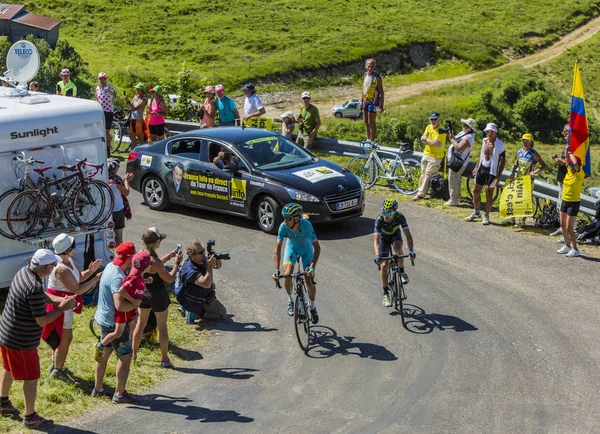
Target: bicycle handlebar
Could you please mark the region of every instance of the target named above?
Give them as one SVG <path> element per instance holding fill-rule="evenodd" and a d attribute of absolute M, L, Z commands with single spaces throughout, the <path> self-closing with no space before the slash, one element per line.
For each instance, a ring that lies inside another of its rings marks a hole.
<path fill-rule="evenodd" d="M 276 278 L 274 278 L 275 282 L 277 288 L 281 289 L 282 288 L 279 282 L 281 278 L 295 278 L 300 277 L 309 276 L 307 272 L 301 271 L 303 272 L 298 272 L 290 274 L 282 274 L 280 275 Z M 316 284 L 315 280 L 311 277 L 311 283 Z"/>
<path fill-rule="evenodd" d="M 38 160 L 32 157 L 26 158 L 28 159 L 23 159 L 23 157 L 19 156 L 15 156 L 13 159 L 13 161 L 17 161 L 22 162 L 29 165 L 36 164 L 45 164 L 45 162 L 41 160 Z"/>
<path fill-rule="evenodd" d="M 410 258 L 411 264 L 413 266 L 415 265 L 414 258 L 409 254 L 405 254 L 401 255 L 393 254 L 395 255 L 384 257 L 376 257 L 375 260 L 379 259 L 379 261 L 395 260 L 393 261 L 395 261 L 402 258 Z M 379 262 L 376 262 L 379 270 L 381 266 Z"/>

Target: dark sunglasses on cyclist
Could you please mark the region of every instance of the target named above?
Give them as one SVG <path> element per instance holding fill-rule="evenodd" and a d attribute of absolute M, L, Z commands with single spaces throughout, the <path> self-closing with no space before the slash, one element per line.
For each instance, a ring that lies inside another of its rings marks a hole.
<path fill-rule="evenodd" d="M 290 216 L 286 217 L 284 217 L 284 220 L 288 221 L 292 221 L 294 217 Z"/>
<path fill-rule="evenodd" d="M 388 217 L 389 217 L 393 216 L 394 212 L 393 210 L 391 211 L 384 211 L 382 212 L 383 216 Z"/>

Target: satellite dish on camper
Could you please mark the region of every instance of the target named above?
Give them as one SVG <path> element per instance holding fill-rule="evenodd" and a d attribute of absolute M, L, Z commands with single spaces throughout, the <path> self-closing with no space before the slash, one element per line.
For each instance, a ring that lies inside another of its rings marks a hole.
<path fill-rule="evenodd" d="M 10 49 L 7 56 L 6 64 L 8 69 L 4 74 L 6 79 L 10 82 L 18 82 L 17 89 L 12 92 L 13 95 L 24 95 L 28 94 L 27 89 L 27 85 L 28 81 L 35 77 L 38 71 L 40 63 L 40 58 L 39 53 L 34 44 L 26 40 L 22 40 L 14 44 Z"/>

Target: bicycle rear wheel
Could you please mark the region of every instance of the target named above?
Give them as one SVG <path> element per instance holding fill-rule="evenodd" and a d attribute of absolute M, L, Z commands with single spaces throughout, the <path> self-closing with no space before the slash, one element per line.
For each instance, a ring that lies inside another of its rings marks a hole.
<path fill-rule="evenodd" d="M 121 144 L 123 132 L 121 124 L 118 122 L 113 120 L 113 121 L 110 127 L 111 144 L 110 149 L 111 153 L 117 152 Z"/>
<path fill-rule="evenodd" d="M 72 214 L 79 225 L 92 225 L 100 219 L 104 215 L 106 202 L 103 190 L 99 186 L 92 182 L 83 185 L 78 188 L 74 195 L 72 211 Z"/>
<path fill-rule="evenodd" d="M 7 222 L 9 230 L 13 233 L 16 238 L 34 237 L 40 235 L 49 225 L 51 218 L 51 207 L 47 199 L 35 191 L 24 191 L 15 196 L 8 208 L 7 215 Z"/>
<path fill-rule="evenodd" d="M 365 189 L 370 189 L 377 181 L 379 174 L 379 169 L 374 159 L 369 159 L 369 155 L 358 155 L 351 159 L 347 166 L 346 170 L 361 178 L 365 186 Z"/>
<path fill-rule="evenodd" d="M 471 201 L 473 200 L 473 192 L 474 178 L 470 177 L 466 177 L 466 187 L 468 196 Z M 493 201 L 496 201 L 497 199 L 500 195 L 501 189 L 500 185 L 499 185 L 495 188 L 493 196 Z M 483 197 L 487 194 L 486 192 L 486 188 L 482 188 L 482 203 L 486 203 Z"/>
<path fill-rule="evenodd" d="M 399 192 L 406 195 L 413 195 L 417 193 L 421 172 L 421 162 L 413 158 L 405 158 L 403 161 L 405 169 L 404 170 L 399 161 L 392 172 L 392 176 L 394 188 Z"/>
<path fill-rule="evenodd" d="M 310 343 L 310 322 L 308 310 L 303 295 L 296 297 L 294 305 L 294 318 L 295 330 L 298 342 L 302 350 L 306 352 L 308 350 Z"/>
<path fill-rule="evenodd" d="M 0 197 L 0 234 L 5 237 L 12 239 L 16 238 L 9 228 L 7 217 L 8 213 L 8 209 L 12 201 L 22 190 L 17 188 L 13 188 L 6 191 Z"/>

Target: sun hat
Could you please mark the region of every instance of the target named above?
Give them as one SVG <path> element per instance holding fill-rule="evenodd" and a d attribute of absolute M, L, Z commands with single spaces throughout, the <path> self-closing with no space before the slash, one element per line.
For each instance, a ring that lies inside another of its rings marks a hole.
<path fill-rule="evenodd" d="M 136 252 L 134 244 L 131 242 L 123 242 L 117 246 L 116 251 L 115 259 L 113 260 L 113 264 L 117 266 L 123 266 L 131 256 L 133 256 Z"/>
<path fill-rule="evenodd" d="M 96 78 L 100 79 L 103 78 L 107 78 L 107 76 L 105 72 L 100 72 L 99 74 L 98 72 L 98 77 Z"/>
<path fill-rule="evenodd" d="M 472 132 L 476 132 L 477 131 L 476 126 L 476 121 L 472 118 L 468 118 L 466 119 L 461 119 L 461 122 L 466 125 L 474 131 Z"/>
<path fill-rule="evenodd" d="M 440 114 L 437 112 L 431 112 L 429 116 L 429 119 L 432 120 L 438 119 L 440 118 Z"/>
<path fill-rule="evenodd" d="M 31 265 L 47 265 L 52 264 L 56 262 L 62 262 L 62 259 L 58 256 L 54 254 L 51 250 L 47 249 L 38 249 L 34 254 L 31 260 Z"/>
<path fill-rule="evenodd" d="M 139 89 L 143 91 L 145 94 L 148 91 L 147 86 L 142 82 L 138 82 L 134 87 L 135 89 Z"/>
<path fill-rule="evenodd" d="M 71 247 L 75 245 L 75 239 L 69 235 L 65 233 L 61 233 L 53 239 L 52 243 L 55 254 L 60 255 L 67 252 Z"/>
<path fill-rule="evenodd" d="M 217 84 L 215 88 L 215 90 L 217 93 L 224 92 L 225 90 L 224 86 L 221 84 Z"/>
<path fill-rule="evenodd" d="M 492 123 L 488 123 L 485 128 L 484 131 L 484 132 L 493 131 L 496 133 L 498 133 L 498 128 L 496 124 Z"/>
<path fill-rule="evenodd" d="M 159 230 L 155 227 L 150 227 L 143 232 L 142 237 L 143 242 L 147 245 L 153 244 L 154 243 L 159 240 L 162 240 L 166 238 L 166 235 L 159 232 Z"/>
<path fill-rule="evenodd" d="M 163 89 L 160 85 L 156 85 L 158 86 L 155 86 L 148 91 L 153 92 L 154 92 L 158 94 L 158 95 L 162 97 L 163 95 Z"/>
<path fill-rule="evenodd" d="M 282 119 L 287 117 L 293 119 L 294 119 L 294 115 L 291 111 L 287 111 L 280 115 L 280 119 L 281 117 Z"/>
<path fill-rule="evenodd" d="M 312 98 L 310 92 L 306 91 L 304 91 L 303 93 L 302 91 L 301 97 L 302 99 L 307 98 Z"/>
<path fill-rule="evenodd" d="M 216 94 L 214 86 L 210 85 L 209 85 L 204 89 L 204 93 L 209 93 Z"/>
<path fill-rule="evenodd" d="M 533 141 L 533 137 L 532 134 L 528 133 L 524 133 L 526 134 L 523 134 L 520 140 Z"/>
<path fill-rule="evenodd" d="M 70 74 L 70 70 L 68 69 L 62 69 L 62 70 L 59 74 L 59 76 L 69 76 Z"/>
<path fill-rule="evenodd" d="M 132 267 L 129 274 L 131 276 L 138 276 L 142 275 L 147 266 L 152 262 L 152 256 L 147 250 L 143 250 L 133 255 L 132 260 Z"/>

